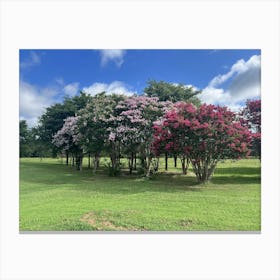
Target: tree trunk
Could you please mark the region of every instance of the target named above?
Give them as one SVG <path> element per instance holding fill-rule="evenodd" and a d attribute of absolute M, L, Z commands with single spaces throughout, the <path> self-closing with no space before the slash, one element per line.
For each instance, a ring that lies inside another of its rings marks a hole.
<path fill-rule="evenodd" d="M 145 155 L 141 155 L 141 166 L 143 170 L 146 170 L 147 168 L 147 159 Z"/>
<path fill-rule="evenodd" d="M 134 170 L 138 169 L 137 168 L 137 156 L 135 152 L 134 159 Z"/>
<path fill-rule="evenodd" d="M 147 163 L 147 168 L 146 177 L 150 177 L 151 169 L 151 163 L 152 159 L 149 155 Z"/>
<path fill-rule="evenodd" d="M 93 173 L 95 173 L 98 167 L 99 161 L 99 155 L 100 157 L 99 153 L 96 153 L 94 157 L 93 169 Z"/>
<path fill-rule="evenodd" d="M 165 169 L 167 172 L 168 168 L 168 153 L 165 153 Z"/>
<path fill-rule="evenodd" d="M 132 151 L 131 154 L 129 158 L 128 159 L 129 174 L 132 174 L 134 159 L 134 154 Z"/>
<path fill-rule="evenodd" d="M 177 168 L 177 155 L 174 155 L 174 167 Z"/>
<path fill-rule="evenodd" d="M 88 154 L 88 166 L 89 170 L 91 166 L 91 157 L 89 152 Z"/>
<path fill-rule="evenodd" d="M 69 155 L 67 151 L 66 153 L 66 164 L 68 167 L 69 163 Z"/>
<path fill-rule="evenodd" d="M 79 158 L 77 154 L 75 157 L 75 162 L 76 170 L 79 170 Z"/>
<path fill-rule="evenodd" d="M 203 184 L 209 182 L 213 174 L 217 164 L 217 161 L 213 161 L 207 160 L 206 161 L 198 162 L 192 162 L 193 168 L 197 178 L 198 183 Z"/>
<path fill-rule="evenodd" d="M 117 173 L 117 169 L 119 166 L 120 156 L 118 154 L 119 149 L 117 145 L 117 143 L 114 143 L 112 147 L 112 151 L 110 155 L 111 162 L 112 174 L 113 175 L 115 176 Z"/>
<path fill-rule="evenodd" d="M 83 156 L 82 154 L 77 153 L 76 156 L 76 169 L 80 171 L 82 171 Z"/>
<path fill-rule="evenodd" d="M 83 155 L 80 155 L 80 163 L 79 170 L 82 171 L 83 165 Z"/>
<path fill-rule="evenodd" d="M 187 173 L 187 169 L 186 158 L 184 157 L 181 158 L 182 168 L 182 172 L 185 176 Z"/>
<path fill-rule="evenodd" d="M 155 161 L 154 170 L 156 172 L 158 172 L 159 168 L 159 157 L 157 157 Z"/>

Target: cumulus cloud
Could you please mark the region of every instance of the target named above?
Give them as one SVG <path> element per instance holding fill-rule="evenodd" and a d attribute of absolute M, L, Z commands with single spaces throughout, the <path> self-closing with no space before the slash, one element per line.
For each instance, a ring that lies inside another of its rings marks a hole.
<path fill-rule="evenodd" d="M 184 85 L 184 87 L 188 89 L 191 88 L 194 90 L 192 91 L 200 91 L 199 88 L 196 87 L 196 86 L 189 84 L 188 85 Z"/>
<path fill-rule="evenodd" d="M 253 55 L 250 59 L 246 61 L 242 59 L 236 62 L 227 73 L 214 77 L 209 83 L 207 87 L 202 90 L 200 97 L 203 102 L 210 104 L 225 105 L 236 111 L 241 108 L 240 104 L 248 99 L 260 98 L 260 91 L 261 59 L 260 55 Z M 229 82 L 229 86 L 227 88 L 223 88 L 223 85 L 227 82 Z"/>
<path fill-rule="evenodd" d="M 75 96 L 78 92 L 79 88 L 79 83 L 77 82 L 73 83 L 71 83 L 66 85 L 63 89 L 63 91 L 65 94 L 70 96 L 71 97 Z"/>
<path fill-rule="evenodd" d="M 131 96 L 135 94 L 135 93 L 128 89 L 126 85 L 122 82 L 118 81 L 115 81 L 109 84 L 103 83 L 93 83 L 91 86 L 83 88 L 83 91 L 93 96 L 99 93 L 104 92 L 109 95 L 114 93 L 117 94 L 122 94 L 127 96 Z"/>
<path fill-rule="evenodd" d="M 23 69 L 29 68 L 40 64 L 41 63 L 41 59 L 39 55 L 34 51 L 30 51 L 29 54 L 29 56 L 24 60 L 20 63 L 20 67 Z"/>
<path fill-rule="evenodd" d="M 58 92 L 53 88 L 39 88 L 24 81 L 20 81 L 19 91 L 20 99 L 20 119 L 25 119 L 30 127 L 36 125 L 39 116 L 43 114 L 46 107 L 50 106 L 54 102 L 54 98 Z"/>
<path fill-rule="evenodd" d="M 191 84 L 187 84 L 183 85 L 178 83 L 172 83 L 172 85 L 177 86 L 181 85 L 186 89 L 190 89 L 191 88 L 195 91 L 200 91 L 198 90 L 200 89 L 195 86 Z"/>
<path fill-rule="evenodd" d="M 115 63 L 117 67 L 121 67 L 124 62 L 124 56 L 126 52 L 125 50 L 115 49 L 109 49 L 105 50 L 100 50 L 101 56 L 101 65 L 104 66 L 111 61 Z"/>

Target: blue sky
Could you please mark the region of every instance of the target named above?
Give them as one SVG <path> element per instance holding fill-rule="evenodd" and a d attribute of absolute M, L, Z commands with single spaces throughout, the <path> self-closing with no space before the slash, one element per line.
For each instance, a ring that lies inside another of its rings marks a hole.
<path fill-rule="evenodd" d="M 149 79 L 160 80 L 172 83 L 180 83 L 188 86 L 190 85 L 202 91 L 200 98 L 202 102 L 228 106 L 233 110 L 238 110 L 248 98 L 252 99 L 260 97 L 260 50 L 109 50 L 20 50 L 20 118 L 27 120 L 30 126 L 35 125 L 39 116 L 44 112 L 45 108 L 57 102 L 62 101 L 65 95 L 74 96 L 82 89 L 92 95 L 102 91 L 114 93 L 131 95 L 135 93 L 141 95 Z"/>

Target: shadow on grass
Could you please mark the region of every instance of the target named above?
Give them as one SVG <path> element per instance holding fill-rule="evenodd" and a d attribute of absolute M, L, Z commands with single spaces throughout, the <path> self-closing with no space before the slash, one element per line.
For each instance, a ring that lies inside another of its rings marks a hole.
<path fill-rule="evenodd" d="M 214 184 L 260 184 L 261 182 L 261 177 L 259 176 L 242 176 L 235 175 L 231 176 L 213 176 L 212 180 L 210 181 Z"/>
<path fill-rule="evenodd" d="M 261 182 L 261 168 L 259 167 L 234 167 L 230 168 L 217 168 L 213 177 L 211 181 L 212 183 L 217 184 L 260 184 Z"/>
<path fill-rule="evenodd" d="M 25 175 L 19 177 L 26 183 L 34 183 L 33 191 L 42 191 L 51 189 L 66 188 L 72 191 L 80 191 L 92 193 L 94 192 L 108 194 L 114 194 L 125 195 L 148 192 L 174 192 L 199 191 L 206 186 L 198 184 L 194 176 L 185 176 L 179 173 L 162 173 L 155 176 L 150 179 L 147 179 L 136 174 L 128 175 L 122 175 L 118 177 L 109 177 L 106 169 L 102 168 L 98 170 L 96 174 L 92 174 L 91 170 L 86 168 L 81 172 L 70 166 L 62 165 L 61 163 L 55 164 L 43 163 L 37 164 L 25 162 L 20 165 L 25 169 Z M 235 167 L 231 168 L 217 168 L 214 176 L 211 181 L 214 184 L 260 184 L 260 168 L 254 167 Z"/>
<path fill-rule="evenodd" d="M 32 191 L 41 191 L 53 189 L 65 188 L 72 190 L 94 192 L 112 194 L 133 194 L 143 192 L 160 192 L 193 191 L 199 191 L 200 187 L 197 183 L 195 177 L 187 177 L 180 174 L 160 174 L 149 179 L 136 174 L 128 175 L 125 174 L 118 177 L 109 177 L 106 169 L 102 168 L 98 170 L 94 175 L 91 170 L 86 168 L 81 172 L 70 166 L 44 163 L 37 164 L 31 163 L 21 163 L 22 172 L 24 169 L 24 175 L 20 176 L 22 182 L 27 183 L 33 183 Z"/>
<path fill-rule="evenodd" d="M 242 175 L 248 175 L 246 176 L 255 175 L 261 175 L 261 168 L 259 167 L 239 167 L 225 168 L 221 168 L 217 167 L 215 171 L 215 174 L 228 174 L 229 176 Z"/>

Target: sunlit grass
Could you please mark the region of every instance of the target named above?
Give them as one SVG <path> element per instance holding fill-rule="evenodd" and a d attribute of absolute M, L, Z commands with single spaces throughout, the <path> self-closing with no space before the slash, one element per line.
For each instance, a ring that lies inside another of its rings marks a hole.
<path fill-rule="evenodd" d="M 143 178 L 136 174 L 129 176 L 126 171 L 121 177 L 109 177 L 103 166 L 104 160 L 101 165 L 101 170 L 94 174 L 88 168 L 85 160 L 83 172 L 76 171 L 74 167 L 67 166 L 58 159 L 35 159 L 20 159 L 20 231 L 27 231 L 113 230 L 122 231 L 260 231 L 261 212 L 260 203 L 261 198 L 260 177 L 260 162 L 256 159 L 243 160 L 235 162 L 227 161 L 219 164 L 211 182 L 206 185 L 198 185 L 191 171 L 185 176 L 181 174 L 180 166 L 178 161 L 178 168 L 174 168 L 173 160 L 169 159 L 169 170 L 165 173 L 163 158 L 161 162 L 161 173 L 149 180 Z"/>

